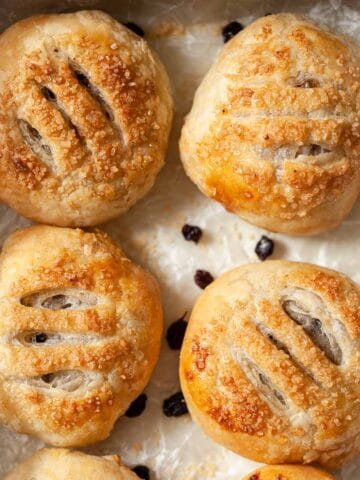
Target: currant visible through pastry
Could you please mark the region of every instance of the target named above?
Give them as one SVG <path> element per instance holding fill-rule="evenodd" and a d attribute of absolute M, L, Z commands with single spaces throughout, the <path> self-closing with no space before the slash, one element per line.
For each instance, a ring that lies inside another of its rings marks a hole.
<path fill-rule="evenodd" d="M 104 13 L 97 11 L 81 11 L 77 13 L 35 16 L 16 23 L 0 35 L 0 199 L 23 215 L 39 222 L 65 226 L 82 226 L 98 224 L 123 213 L 150 189 L 163 163 L 172 114 L 172 103 L 167 75 L 160 61 L 143 39 Z"/>
<path fill-rule="evenodd" d="M 153 277 L 131 262 L 107 235 L 99 231 L 89 233 L 76 229 L 42 226 L 37 226 L 15 232 L 5 243 L 0 260 L 0 422 L 15 431 L 34 435 L 55 446 L 77 446 L 99 441 L 107 437 L 117 419 L 144 388 L 148 381 L 159 354 L 162 325 L 162 313 L 158 286 Z"/>
<path fill-rule="evenodd" d="M 205 195 L 222 203 L 227 209 L 236 213 L 245 220 L 270 230 L 294 234 L 314 234 L 337 226 L 351 210 L 360 190 L 360 73 L 359 46 L 349 39 L 322 28 L 301 17 L 289 14 L 280 14 L 261 18 L 235 36 L 225 46 L 198 89 L 192 108 L 183 127 L 180 144 L 181 156 L 187 173 Z"/>
<path fill-rule="evenodd" d="M 360 447 L 360 288 L 344 275 L 315 265 L 283 261 L 268 261 L 261 264 L 252 264 L 239 267 L 223 275 L 212 283 L 198 299 L 191 315 L 181 353 L 180 372 L 182 389 L 188 407 L 194 419 L 214 440 L 239 454 L 264 463 L 302 463 L 317 462 L 326 466 L 338 466 L 358 453 Z"/>
<path fill-rule="evenodd" d="M 280 466 L 266 466 L 259 469 L 246 476 L 243 480 L 335 480 L 334 477 L 327 473 L 311 467 L 306 466 L 288 465 L 282 465 Z"/>
<path fill-rule="evenodd" d="M 138 476 L 120 463 L 119 457 L 115 455 L 106 457 L 97 457 L 78 452 L 62 449 L 41 449 L 21 464 L 16 467 L 13 472 L 6 476 L 4 480 L 76 480 L 139 480 Z"/>

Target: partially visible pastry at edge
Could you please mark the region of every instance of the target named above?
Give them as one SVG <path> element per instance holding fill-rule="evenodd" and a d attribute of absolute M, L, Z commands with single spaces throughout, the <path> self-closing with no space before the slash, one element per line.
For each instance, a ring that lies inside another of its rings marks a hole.
<path fill-rule="evenodd" d="M 12 430 L 36 436 L 49 444 L 63 447 L 84 445 L 100 441 L 108 436 L 117 418 L 124 413 L 131 403 L 146 386 L 159 355 L 162 326 L 162 314 L 159 287 L 152 276 L 131 262 L 107 235 L 99 231 L 89 233 L 76 229 L 42 226 L 37 226 L 17 231 L 5 242 L 0 259 L 0 422 Z"/>
<path fill-rule="evenodd" d="M 241 266 L 219 277 L 198 298 L 190 318 L 181 352 L 180 367 L 181 385 L 190 413 L 208 435 L 217 442 L 239 454 L 260 462 L 271 464 L 317 462 L 325 466 L 337 467 L 360 452 L 360 288 L 343 274 L 314 265 L 284 261 L 268 261 L 263 263 Z"/>
<path fill-rule="evenodd" d="M 27 479 L 36 480 L 128 480 L 138 480 L 138 476 L 126 467 L 121 464 L 118 456 L 98 457 L 78 452 L 62 449 L 41 449 L 25 461 L 19 465 L 9 474 L 3 480 L 23 480 Z"/>
<path fill-rule="evenodd" d="M 81 11 L 76 13 L 33 16 L 14 24 L 0 36 L 0 200 L 32 220 L 62 226 L 84 226 L 102 223 L 124 212 L 149 191 L 163 163 L 172 116 L 172 102 L 168 78 L 163 66 L 144 40 L 103 12 L 97 11 Z"/>
<path fill-rule="evenodd" d="M 283 465 L 279 466 L 267 466 L 260 468 L 243 478 L 243 480 L 335 480 L 335 478 L 329 474 L 313 467 L 292 465 Z"/>
<path fill-rule="evenodd" d="M 260 18 L 227 43 L 197 90 L 191 111 L 186 119 L 180 140 L 181 157 L 187 173 L 205 195 L 218 201 L 245 220 L 269 230 L 302 235 L 314 234 L 336 227 L 351 210 L 360 190 L 360 66 L 359 47 L 351 40 L 319 27 L 304 18 L 289 14 L 280 14 Z"/>

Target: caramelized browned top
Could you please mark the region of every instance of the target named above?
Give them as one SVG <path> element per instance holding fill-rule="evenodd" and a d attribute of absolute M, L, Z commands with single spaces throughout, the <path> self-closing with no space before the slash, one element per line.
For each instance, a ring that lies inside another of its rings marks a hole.
<path fill-rule="evenodd" d="M 152 184 L 155 176 L 162 164 L 171 117 L 171 101 L 167 78 L 162 66 L 142 39 L 102 12 L 83 12 L 74 14 L 38 16 L 20 22 L 11 27 L 0 38 L 1 49 L 4 53 L 0 62 L 0 97 L 1 199 L 18 209 L 25 215 L 60 224 L 71 223 L 71 217 L 75 219 L 72 224 L 95 224 L 126 209 Z M 56 222 L 52 208 L 61 209 Z M 26 198 L 27 204 L 16 197 L 20 193 Z M 47 203 L 49 207 L 41 207 L 40 202 Z"/>
<path fill-rule="evenodd" d="M 288 220 L 305 217 L 318 207 L 334 202 L 345 194 L 350 185 L 359 185 L 360 127 L 359 119 L 360 71 L 358 47 L 349 40 L 332 34 L 299 17 L 289 14 L 280 14 L 259 19 L 228 42 L 200 86 L 183 130 L 181 142 L 182 156 L 187 172 L 205 194 L 223 203 L 229 210 Z"/>
<path fill-rule="evenodd" d="M 103 232 L 87 233 L 80 230 L 62 229 L 55 227 L 38 226 L 16 232 L 6 242 L 0 260 L 0 355 L 2 359 L 0 367 L 0 419 L 14 429 L 39 436 L 49 442 L 59 445 L 81 445 L 106 436 L 117 418 L 145 386 L 158 356 L 162 323 L 161 306 L 157 284 L 152 277 L 128 260 L 119 248 Z"/>
<path fill-rule="evenodd" d="M 270 444 L 302 445 L 305 461 L 314 460 L 321 449 L 334 451 L 347 441 L 355 442 L 360 410 L 359 385 L 360 293 L 358 287 L 343 275 L 312 265 L 280 261 L 270 261 L 263 263 L 240 267 L 222 276 L 207 288 L 198 300 L 192 313 L 181 356 L 181 376 L 195 409 L 214 421 L 228 434 L 240 433 L 256 437 L 265 437 Z"/>

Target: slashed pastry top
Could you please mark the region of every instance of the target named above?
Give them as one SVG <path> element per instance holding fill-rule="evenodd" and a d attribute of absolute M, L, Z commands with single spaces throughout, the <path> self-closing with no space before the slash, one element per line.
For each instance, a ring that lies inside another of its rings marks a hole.
<path fill-rule="evenodd" d="M 115 455 L 107 457 L 97 457 L 79 452 L 62 449 L 41 449 L 25 461 L 16 467 L 13 472 L 6 476 L 4 480 L 91 480 L 138 480 L 138 476 L 120 463 L 119 457 Z"/>
<path fill-rule="evenodd" d="M 337 226 L 352 208 L 360 190 L 360 66 L 359 47 L 351 40 L 320 27 L 301 17 L 290 14 L 278 14 L 259 19 L 238 34 L 226 44 L 197 91 L 192 108 L 185 121 L 180 142 L 181 156 L 187 173 L 203 192 L 246 220 L 270 230 L 296 234 L 313 234 Z"/>
<path fill-rule="evenodd" d="M 286 261 L 267 261 L 260 264 L 251 264 L 239 267 L 223 275 L 209 285 L 197 301 L 192 312 L 181 353 L 180 372 L 182 387 L 188 407 L 194 418 L 210 436 L 218 442 L 240 454 L 264 463 L 307 463 L 316 461 L 324 465 L 337 466 L 360 452 L 360 288 L 342 274 L 313 265 Z"/>
<path fill-rule="evenodd" d="M 106 438 L 118 418 L 145 387 L 158 358 L 162 328 L 162 312 L 158 284 L 152 276 L 131 262 L 107 235 L 99 231 L 89 233 L 76 229 L 42 226 L 36 226 L 13 233 L 5 243 L 0 260 L 0 422 L 16 431 L 34 435 L 54 446 L 73 446 L 89 444 Z"/>
<path fill-rule="evenodd" d="M 0 199 L 23 215 L 39 222 L 67 226 L 81 226 L 99 224 L 124 212 L 150 189 L 163 163 L 172 114 L 172 103 L 168 79 L 162 64 L 144 40 L 103 12 L 97 11 L 81 11 L 76 13 L 33 16 L 14 24 L 0 36 L 0 181 Z"/>

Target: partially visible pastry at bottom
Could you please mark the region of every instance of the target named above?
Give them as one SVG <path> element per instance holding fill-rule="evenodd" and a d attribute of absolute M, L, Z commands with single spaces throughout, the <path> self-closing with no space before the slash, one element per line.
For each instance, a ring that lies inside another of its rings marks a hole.
<path fill-rule="evenodd" d="M 41 449 L 25 461 L 16 467 L 11 473 L 6 476 L 4 480 L 22 480 L 26 479 L 37 480 L 121 480 L 138 480 L 138 476 L 125 466 L 121 465 L 120 459 L 117 455 L 106 457 L 98 457 L 78 452 L 65 449 Z"/>
<path fill-rule="evenodd" d="M 247 476 L 242 479 L 244 480 L 335 480 L 335 478 L 326 472 L 320 470 L 309 466 L 287 465 L 281 465 L 277 466 L 265 466 L 254 471 Z"/>
<path fill-rule="evenodd" d="M 182 390 L 191 415 L 211 438 L 238 454 L 266 464 L 298 464 L 315 462 L 334 469 L 360 452 L 360 289 L 353 281 L 340 273 L 314 265 L 285 261 L 267 261 L 263 263 L 244 265 L 224 274 L 208 286 L 198 299 L 192 312 L 182 347 L 180 362 L 180 374 Z"/>

